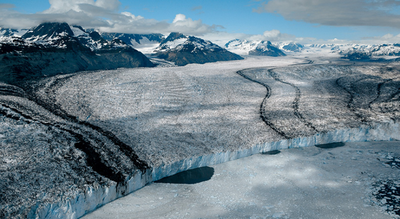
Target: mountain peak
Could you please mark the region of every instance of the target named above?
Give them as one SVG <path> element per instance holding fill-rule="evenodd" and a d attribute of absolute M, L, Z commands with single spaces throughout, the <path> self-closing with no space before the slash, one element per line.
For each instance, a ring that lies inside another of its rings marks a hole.
<path fill-rule="evenodd" d="M 273 44 L 269 41 L 265 41 L 263 40 L 259 43 L 259 45 L 262 44 L 271 45 Z"/>
<path fill-rule="evenodd" d="M 31 29 L 25 33 L 22 37 L 23 39 L 42 40 L 46 40 L 67 36 L 74 36 L 74 33 L 71 28 L 70 25 L 64 22 L 61 23 L 57 22 L 48 22 L 38 25 L 38 26 Z"/>
<path fill-rule="evenodd" d="M 184 38 L 186 38 L 188 37 L 183 34 L 178 32 L 172 32 L 168 35 L 167 39 L 166 37 L 163 41 L 161 41 L 160 45 L 164 44 L 168 42 L 173 41 Z"/>
<path fill-rule="evenodd" d="M 300 52 L 304 47 L 304 46 L 298 43 L 291 42 L 288 44 L 283 46 L 282 48 L 285 50 L 295 52 Z"/>
<path fill-rule="evenodd" d="M 257 46 L 255 49 L 249 51 L 249 55 L 264 56 L 275 56 L 273 57 L 282 56 L 286 56 L 286 54 L 278 48 L 272 45 L 273 44 L 269 41 L 261 41 Z"/>
<path fill-rule="evenodd" d="M 222 48 L 215 44 L 210 41 L 205 40 L 194 36 L 187 36 L 180 33 L 174 32 L 172 32 L 166 39 L 161 42 L 158 48 L 156 48 L 157 51 L 178 50 L 191 52 L 193 53 L 194 52 L 206 50 L 221 50 Z"/>

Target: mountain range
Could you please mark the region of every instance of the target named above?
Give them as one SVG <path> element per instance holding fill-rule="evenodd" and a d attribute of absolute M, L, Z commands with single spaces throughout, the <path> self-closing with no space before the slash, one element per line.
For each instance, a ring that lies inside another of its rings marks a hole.
<path fill-rule="evenodd" d="M 180 66 L 192 63 L 201 63 L 244 59 L 239 55 L 272 56 L 276 57 L 299 53 L 334 53 L 351 60 L 367 60 L 374 57 L 391 56 L 400 56 L 400 44 L 365 45 L 361 44 L 315 44 L 303 45 L 295 42 L 279 43 L 273 43 L 269 41 L 236 39 L 228 42 L 222 47 L 209 41 L 196 37 L 174 32 L 166 36 L 158 33 L 146 34 L 111 33 L 101 32 L 91 29 L 85 29 L 80 26 L 70 25 L 66 23 L 48 22 L 28 30 L 21 30 L 6 28 L 0 28 L 0 81 L 8 83 L 18 83 L 22 80 L 31 79 L 36 79 L 57 74 L 89 70 L 99 70 L 114 69 L 124 67 L 128 68 L 139 67 L 152 67 L 159 63 L 157 60 L 163 59 L 170 63 Z M 152 63 L 150 59 L 154 60 L 156 64 Z"/>
<path fill-rule="evenodd" d="M 29 30 L 20 30 L 0 28 L 0 81 L 13 84 L 18 84 L 23 80 L 37 79 L 62 73 L 69 73 L 88 70 L 104 70 L 124 67 L 128 68 L 139 67 L 151 67 L 156 66 L 149 58 L 135 48 L 140 49 L 150 53 L 152 57 L 164 59 L 180 66 L 192 63 L 201 63 L 244 59 L 211 42 L 192 36 L 187 36 L 180 33 L 172 33 L 167 37 L 160 34 L 135 34 L 113 33 L 103 33 L 90 29 L 86 30 L 80 26 L 72 25 L 66 23 L 48 22 L 39 25 Z"/>
<path fill-rule="evenodd" d="M 175 63 L 175 65 L 181 66 L 192 63 L 197 63 L 201 64 L 209 62 L 236 60 L 242 60 L 243 58 L 209 41 L 197 37 L 184 35 L 183 33 L 173 32 L 166 36 L 159 34 L 132 34 L 110 33 L 101 33 L 101 36 L 109 40 L 117 38 L 123 41 L 133 47 L 152 57 L 158 58 Z"/>
<path fill-rule="evenodd" d="M 80 71 L 91 70 L 114 69 L 122 67 L 152 67 L 154 65 L 145 55 L 118 39 L 108 41 L 103 38 L 96 32 L 86 32 L 82 27 L 76 26 L 71 26 L 66 23 L 44 23 L 29 30 L 20 37 L 14 35 L 7 37 L 2 37 L 0 43 L 0 81 L 13 84 L 19 84 L 22 80 L 36 79 L 62 73 L 70 73 Z"/>

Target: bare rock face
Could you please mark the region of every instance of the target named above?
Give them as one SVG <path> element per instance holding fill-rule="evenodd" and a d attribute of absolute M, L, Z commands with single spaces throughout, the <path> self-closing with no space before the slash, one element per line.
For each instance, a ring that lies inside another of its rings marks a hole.
<path fill-rule="evenodd" d="M 71 26 L 65 23 L 44 23 L 26 32 L 21 38 L 17 37 L 9 37 L 0 42 L 0 80 L 9 83 L 17 84 L 26 79 L 38 79 L 44 76 L 49 76 L 87 70 L 115 69 L 122 67 L 130 68 L 137 67 L 150 67 L 154 65 L 141 53 L 117 39 L 112 41 L 108 41 L 104 39 L 96 32 L 88 33 L 78 26 Z"/>
<path fill-rule="evenodd" d="M 159 46 L 156 50 L 155 56 L 159 58 L 174 62 L 177 66 L 183 66 L 192 63 L 194 63 L 205 64 L 203 63 L 222 61 L 239 60 L 244 59 L 240 56 L 235 54 L 228 51 L 209 41 L 204 40 L 193 36 L 186 36 L 180 33 L 172 32 L 167 38 L 162 41 Z"/>

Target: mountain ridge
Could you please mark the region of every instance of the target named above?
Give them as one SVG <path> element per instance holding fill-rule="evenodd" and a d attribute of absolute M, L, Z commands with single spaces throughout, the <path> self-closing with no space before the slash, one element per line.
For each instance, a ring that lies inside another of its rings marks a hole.
<path fill-rule="evenodd" d="M 48 76 L 88 70 L 103 70 L 114 69 L 124 67 L 153 67 L 154 65 L 148 58 L 138 51 L 119 40 L 108 41 L 104 39 L 97 33 L 86 33 L 83 28 L 76 26 L 71 26 L 66 23 L 48 22 L 39 25 L 31 29 L 20 37 L 10 37 L 3 39 L 0 43 L 0 81 L 13 84 L 18 84 L 22 81 L 26 80 L 39 79 Z"/>

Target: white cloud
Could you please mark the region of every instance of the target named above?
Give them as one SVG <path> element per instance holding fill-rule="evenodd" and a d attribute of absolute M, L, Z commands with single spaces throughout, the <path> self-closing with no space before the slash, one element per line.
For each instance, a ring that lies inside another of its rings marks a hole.
<path fill-rule="evenodd" d="M 51 7 L 43 12 L 44 13 L 48 14 L 57 13 L 65 13 L 71 10 L 78 12 L 82 11 L 81 10 L 79 6 L 82 4 L 91 4 L 91 2 L 94 6 L 94 1 L 92 0 L 73 0 L 67 1 L 53 0 L 49 0 L 50 6 Z"/>
<path fill-rule="evenodd" d="M 51 6 L 50 8 L 44 11 L 44 13 L 64 13 L 69 11 L 72 10 L 79 12 L 84 11 L 80 8 L 84 5 L 89 5 L 101 8 L 105 10 L 114 11 L 115 11 L 119 8 L 120 4 L 121 3 L 117 0 L 96 0 L 98 1 L 90 0 L 67 0 L 69 1 L 61 0 L 49 0 L 49 2 Z"/>
<path fill-rule="evenodd" d="M 171 32 L 180 32 L 185 34 L 196 35 L 202 35 L 208 33 L 213 32 L 219 27 L 214 25 L 210 26 L 205 24 L 200 20 L 193 20 L 189 18 L 182 14 L 177 14 L 171 24 L 165 21 L 158 21 L 154 19 L 146 19 L 141 16 L 136 16 L 128 12 L 122 12 L 119 16 L 109 20 L 109 26 L 98 28 L 102 31 L 107 32 L 120 32 L 143 33 L 160 33 L 167 34 Z"/>
<path fill-rule="evenodd" d="M 399 9 L 400 1 L 396 0 L 324 0 L 284 0 L 271 0 L 266 3 L 262 2 L 260 6 L 253 11 L 260 13 L 264 12 L 281 14 L 285 19 L 290 20 L 303 21 L 311 23 L 333 26 L 384 26 L 400 28 L 400 15 L 392 13 L 395 9 Z"/>
<path fill-rule="evenodd" d="M 96 6 L 111 10 L 118 10 L 121 4 L 118 0 L 97 0 L 95 4 L 96 4 Z"/>
<path fill-rule="evenodd" d="M 279 38 L 281 36 L 281 32 L 278 30 L 272 30 L 270 31 L 266 31 L 262 34 L 266 37 L 269 38 Z"/>
<path fill-rule="evenodd" d="M 0 2 L 0 9 L 5 9 L 14 8 L 15 6 L 16 5 L 10 4 L 1 4 Z"/>
<path fill-rule="evenodd" d="M 372 37 L 366 37 L 360 40 L 362 43 L 369 44 L 385 44 L 396 43 L 400 43 L 400 34 L 396 35 L 390 34 L 386 34 L 382 36 Z"/>
<path fill-rule="evenodd" d="M 173 23 L 184 22 L 187 20 L 185 15 L 181 14 L 177 14 L 174 20 L 173 19 Z"/>
<path fill-rule="evenodd" d="M 186 16 L 182 14 L 177 14 L 171 25 L 169 26 L 168 31 L 171 32 L 181 32 L 185 33 L 189 32 L 195 35 L 202 35 L 206 33 L 212 32 L 218 28 L 223 28 L 222 26 L 218 26 L 214 25 L 210 26 L 205 24 L 203 24 L 201 20 L 195 20 L 195 21 L 190 18 L 186 18 Z"/>
<path fill-rule="evenodd" d="M 292 41 L 296 39 L 296 37 L 295 36 L 290 34 L 282 33 L 278 30 L 274 30 L 268 30 L 263 32 L 265 33 L 257 35 L 252 35 L 248 37 L 248 39 L 253 40 L 261 40 L 275 42 Z"/>
<path fill-rule="evenodd" d="M 185 34 L 198 36 L 212 41 L 222 46 L 231 39 L 264 40 L 275 42 L 293 41 L 306 44 L 311 43 L 348 43 L 356 41 L 334 40 L 320 40 L 312 38 L 301 38 L 275 30 L 266 30 L 263 34 L 252 35 L 240 33 L 228 33 L 220 30 L 222 26 L 204 24 L 201 20 L 194 20 L 185 16 L 184 14 L 177 14 L 171 23 L 166 21 L 145 18 L 139 15 L 135 15 L 127 11 L 118 12 L 121 3 L 117 0 L 73 0 L 67 1 L 61 0 L 49 0 L 51 7 L 41 13 L 29 14 L 24 14 L 14 10 L 14 5 L 10 4 L 0 4 L 0 26 L 15 28 L 29 28 L 37 25 L 43 22 L 55 21 L 81 25 L 86 28 L 95 28 L 105 32 L 144 33 L 158 33 L 167 34 L 170 32 L 181 32 Z M 365 16 L 370 16 L 378 21 L 371 21 L 371 25 L 377 24 L 391 14 L 387 11 L 393 9 L 393 6 L 400 6 L 400 1 L 390 0 L 369 0 L 368 3 L 363 0 L 334 0 L 330 1 L 316 0 L 287 0 L 283 1 L 271 0 L 267 3 L 263 3 L 258 10 L 261 12 L 274 12 L 282 14 L 286 19 L 299 20 L 303 20 L 316 23 L 336 25 L 345 25 L 344 20 L 352 18 L 355 20 L 347 23 L 370 22 Z M 355 43 L 387 43 L 400 42 L 400 35 L 387 34 L 383 36 L 364 38 Z M 375 5 L 377 9 L 368 9 L 370 5 Z M 382 18 L 376 19 L 376 14 L 381 14 Z M 388 19 L 387 23 L 393 23 L 394 19 Z M 400 26 L 400 21 L 395 24 Z M 367 11 L 366 15 L 359 15 L 366 12 Z M 199 6 L 194 9 L 200 9 Z M 397 18 L 398 15 L 392 15 Z"/>

